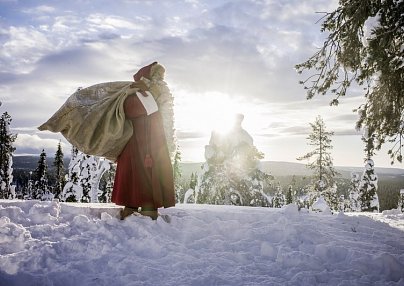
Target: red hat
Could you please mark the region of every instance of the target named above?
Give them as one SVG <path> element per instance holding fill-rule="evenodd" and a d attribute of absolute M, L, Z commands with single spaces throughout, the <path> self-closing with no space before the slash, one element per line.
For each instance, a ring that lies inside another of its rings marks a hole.
<path fill-rule="evenodd" d="M 142 67 L 135 75 L 134 73 L 133 79 L 134 77 L 134 81 L 138 81 L 143 77 L 150 79 L 150 75 L 151 67 L 156 64 L 157 64 L 157 62 L 153 62 L 152 64 Z"/>

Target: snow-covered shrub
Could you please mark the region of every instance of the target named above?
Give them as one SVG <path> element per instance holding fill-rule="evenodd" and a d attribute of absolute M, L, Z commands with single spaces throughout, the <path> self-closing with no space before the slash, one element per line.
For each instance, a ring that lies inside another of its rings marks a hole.
<path fill-rule="evenodd" d="M 379 212 L 379 202 L 377 192 L 378 182 L 378 178 L 375 173 L 373 160 L 369 159 L 366 162 L 364 173 L 363 173 L 359 188 L 359 199 L 361 207 L 361 211 L 368 211 L 372 212 L 375 211 Z"/>

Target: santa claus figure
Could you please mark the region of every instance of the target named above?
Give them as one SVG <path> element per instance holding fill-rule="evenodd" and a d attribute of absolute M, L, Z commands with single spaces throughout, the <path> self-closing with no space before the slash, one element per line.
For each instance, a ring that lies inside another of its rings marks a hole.
<path fill-rule="evenodd" d="M 164 80 L 165 68 L 156 62 L 140 69 L 134 76 L 134 82 L 126 81 L 101 83 L 83 89 L 79 89 L 69 97 L 60 109 L 46 122 L 40 126 L 38 130 L 48 130 L 54 132 L 61 132 L 66 139 L 79 150 L 86 154 L 103 157 L 117 162 L 117 168 L 112 198 L 113 203 L 124 206 L 120 213 L 121 220 L 135 212 L 157 220 L 158 214 L 157 209 L 161 207 L 170 207 L 175 205 L 175 198 L 173 178 L 173 171 L 170 159 L 175 148 L 173 122 L 173 103 L 172 96 Z"/>
<path fill-rule="evenodd" d="M 157 209 L 161 207 L 170 207 L 175 205 L 175 196 L 173 178 L 173 172 L 163 124 L 163 119 L 153 96 L 150 91 L 150 87 L 149 82 L 152 81 L 161 68 L 156 62 L 139 70 L 134 76 L 135 83 L 130 87 L 139 88 L 139 92 L 127 97 L 124 103 L 124 110 L 127 120 L 130 120 L 133 126 L 133 134 L 120 155 L 117 160 L 117 168 L 112 196 L 112 202 L 125 206 L 121 213 L 121 220 L 135 212 L 149 216 L 155 220 L 158 216 Z"/>

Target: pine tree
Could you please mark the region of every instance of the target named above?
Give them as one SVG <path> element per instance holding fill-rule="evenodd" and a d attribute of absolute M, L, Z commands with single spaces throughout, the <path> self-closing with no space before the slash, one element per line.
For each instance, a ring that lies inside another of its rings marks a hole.
<path fill-rule="evenodd" d="M 100 197 L 102 201 L 106 201 L 110 200 L 110 191 L 114 184 L 109 183 L 105 188 L 105 192 L 99 189 L 103 175 L 111 169 L 111 162 L 103 158 L 95 156 L 89 155 L 83 153 L 73 146 L 72 149 L 72 157 L 69 166 L 69 173 L 68 177 L 69 179 L 63 190 L 63 197 L 65 201 L 88 203 L 97 203 Z M 114 175 L 114 170 L 112 170 L 112 171 Z"/>
<path fill-rule="evenodd" d="M 68 179 L 63 189 L 63 195 L 62 197 L 63 201 L 70 202 L 78 202 L 80 199 L 82 195 L 82 188 L 79 182 L 80 170 L 80 162 L 78 156 L 78 149 L 74 146 L 72 146 L 72 150 L 71 159 L 69 163 L 68 172 Z"/>
<path fill-rule="evenodd" d="M 372 159 L 368 159 L 366 163 L 364 173 L 363 173 L 359 189 L 359 199 L 361 207 L 361 211 L 367 211 L 371 212 L 375 211 L 379 211 L 379 203 L 377 193 L 377 187 L 378 179 L 375 173 L 374 168 L 374 163 Z"/>
<path fill-rule="evenodd" d="M 174 184 L 176 196 L 176 201 L 179 202 L 183 199 L 185 191 L 181 185 L 181 180 L 182 174 L 180 165 L 181 159 L 181 153 L 177 147 L 176 151 L 175 152 L 173 163 L 174 180 Z"/>
<path fill-rule="evenodd" d="M 272 203 L 272 207 L 275 208 L 281 208 L 285 203 L 285 197 L 282 192 L 282 188 L 279 186 L 277 186 L 277 190 L 274 197 L 273 196 Z"/>
<path fill-rule="evenodd" d="M 375 138 L 373 130 L 369 128 L 365 128 L 362 138 L 365 144 L 365 163 L 366 163 L 364 172 L 362 176 L 361 182 L 359 188 L 359 199 L 362 211 L 379 211 L 379 204 L 377 192 L 377 185 L 378 179 L 374 169 L 374 161 L 371 159 L 374 154 L 374 142 Z"/>
<path fill-rule="evenodd" d="M 404 98 L 403 94 L 404 86 L 404 60 L 403 56 L 404 36 L 404 22 L 403 18 L 404 2 L 395 0 L 382 1 L 368 0 L 341 0 L 336 10 L 324 15 L 321 30 L 328 35 L 322 47 L 304 63 L 295 66 L 300 74 L 305 70 L 314 70 L 315 74 L 300 82 L 304 85 L 309 99 L 318 94 L 325 94 L 330 91 L 333 97 L 331 104 L 338 105 L 340 96 L 345 96 L 349 89 L 357 89 L 357 85 L 363 87 L 365 102 L 357 109 L 359 116 L 357 129 L 366 126 L 373 130 L 375 137 L 375 144 L 372 148 L 379 150 L 384 143 L 389 141 L 394 143 L 388 153 L 392 159 L 392 164 L 396 160 L 402 163 L 402 155 L 404 144 Z"/>
<path fill-rule="evenodd" d="M 24 197 L 24 199 L 29 200 L 33 199 L 34 188 L 33 175 L 32 177 L 33 172 L 31 171 L 30 170 L 27 185 L 27 191 Z"/>
<path fill-rule="evenodd" d="M 359 199 L 359 194 L 360 178 L 359 174 L 353 172 L 352 174 L 351 172 L 351 181 L 349 191 L 350 211 L 356 212 L 361 211 L 361 207 Z"/>
<path fill-rule="evenodd" d="M 46 200 L 50 200 L 54 197 L 50 194 L 48 183 L 48 177 L 47 172 L 48 168 L 46 160 L 46 154 L 44 149 L 43 149 L 40 155 L 37 167 L 34 172 L 34 187 L 32 199 Z"/>
<path fill-rule="evenodd" d="M 205 172 L 201 175 L 201 179 L 197 186 L 196 197 L 196 203 L 210 204 L 231 205 L 231 204 L 241 205 L 240 198 L 238 200 L 234 199 L 234 203 L 232 203 L 231 196 L 230 188 L 231 183 L 222 165 L 218 166 L 213 165 L 209 166 L 207 162 L 204 165 Z"/>
<path fill-rule="evenodd" d="M 331 186 L 326 188 L 322 193 L 322 195 L 327 203 L 331 210 L 336 211 L 338 211 L 340 207 L 339 204 L 339 199 L 337 193 L 337 186 L 334 182 L 334 185 Z"/>
<path fill-rule="evenodd" d="M 192 171 L 190 180 L 189 184 L 189 188 L 195 190 L 195 188 L 197 184 L 197 175 L 193 172 Z"/>
<path fill-rule="evenodd" d="M 344 194 L 341 194 L 339 200 L 339 211 L 346 212 L 352 211 L 351 210 L 351 202 L 349 198 L 346 198 Z"/>
<path fill-rule="evenodd" d="M 12 143 L 16 140 L 17 136 L 11 133 L 9 128 L 12 120 L 10 115 L 5 111 L 0 118 L 0 198 L 5 199 L 14 198 L 15 194 L 15 186 L 12 185 L 13 178 L 12 159 L 12 154 L 15 150 Z"/>
<path fill-rule="evenodd" d="M 55 167 L 55 175 L 56 181 L 54 189 L 54 197 L 57 199 L 61 199 L 61 195 L 65 184 L 65 178 L 64 161 L 63 154 L 61 146 L 61 142 L 59 142 L 57 150 L 55 154 L 55 156 L 53 164 Z"/>
<path fill-rule="evenodd" d="M 397 209 L 401 210 L 401 212 L 404 212 L 404 189 L 401 189 L 399 195 L 398 205 Z"/>
<path fill-rule="evenodd" d="M 90 203 L 91 201 L 91 189 L 92 191 L 91 177 L 93 161 L 93 157 L 89 155 L 83 153 L 79 151 L 79 155 L 78 156 L 80 164 L 80 170 L 79 181 L 82 188 L 82 195 L 79 201 L 85 203 Z"/>
<path fill-rule="evenodd" d="M 223 135 L 213 132 L 209 144 L 205 148 L 205 154 L 206 162 L 204 163 L 202 173 L 195 189 L 195 199 L 197 203 L 250 206 L 269 206 L 270 200 L 264 192 L 264 187 L 272 177 L 258 169 L 259 160 L 263 158 L 263 154 L 253 145 L 252 138 L 241 126 L 242 118 L 239 114 L 235 126 L 228 134 Z"/>
<path fill-rule="evenodd" d="M 91 202 L 96 203 L 98 202 L 98 198 L 101 193 L 100 186 L 100 185 L 103 175 L 111 169 L 111 162 L 108 160 L 104 158 L 96 156 L 91 156 L 92 158 L 90 167 L 90 173 L 91 195 Z M 111 189 L 113 187 L 113 184 L 109 184 Z M 110 192 L 112 190 L 110 189 L 109 189 Z"/>
<path fill-rule="evenodd" d="M 109 162 L 109 166 L 108 170 L 106 167 L 104 174 L 103 172 L 102 178 L 100 184 L 100 190 L 98 194 L 98 201 L 101 203 L 110 203 L 111 201 L 112 193 L 114 184 L 114 180 L 116 171 L 116 164 Z"/>
<path fill-rule="evenodd" d="M 287 205 L 292 203 L 293 201 L 293 197 L 292 193 L 293 193 L 292 189 L 292 185 L 291 184 L 288 188 L 288 190 L 286 196 L 286 203 Z"/>
<path fill-rule="evenodd" d="M 332 187 L 335 183 L 334 178 L 338 174 L 334 168 L 330 151 L 332 148 L 331 141 L 332 143 L 331 137 L 333 133 L 326 130 L 326 127 L 321 117 L 319 115 L 314 122 L 309 124 L 312 128 L 312 132 L 307 139 L 309 140 L 309 145 L 314 146 L 314 150 L 308 153 L 301 157 L 297 158 L 297 160 L 308 160 L 307 167 L 314 171 L 314 180 L 313 185 L 315 190 L 316 190 L 320 193 L 328 187 Z"/>
<path fill-rule="evenodd" d="M 246 153 L 247 158 L 243 158 L 244 164 L 238 164 L 239 156 L 232 156 L 223 161 L 219 160 L 209 160 L 204 165 L 204 171 L 201 176 L 201 179 L 196 187 L 196 202 L 200 203 L 226 205 L 259 206 L 269 206 L 269 199 L 263 191 L 264 182 L 269 181 L 271 177 L 252 165 L 257 166 L 258 158 L 262 158 L 262 154 L 253 147 L 247 155 Z"/>

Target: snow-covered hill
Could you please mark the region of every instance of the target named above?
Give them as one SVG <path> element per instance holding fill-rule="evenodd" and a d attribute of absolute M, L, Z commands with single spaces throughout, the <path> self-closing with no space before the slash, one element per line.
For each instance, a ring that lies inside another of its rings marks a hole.
<path fill-rule="evenodd" d="M 276 177 L 289 176 L 295 175 L 298 176 L 308 176 L 312 175 L 312 171 L 306 167 L 306 165 L 302 163 L 297 163 L 277 161 L 260 161 L 260 169 L 263 171 Z M 389 178 L 404 178 L 404 168 L 388 168 L 378 167 L 376 164 L 375 170 L 379 177 L 388 179 Z M 195 163 L 186 162 L 184 163 L 180 163 L 182 173 L 184 177 L 189 178 L 192 173 L 200 173 L 203 162 Z M 340 178 L 351 179 L 351 173 L 354 172 L 362 174 L 364 170 L 364 167 L 336 166 L 335 165 L 335 169 L 340 173 Z"/>
<path fill-rule="evenodd" d="M 386 212 L 382 214 L 344 214 L 330 215 L 300 211 L 292 204 L 281 209 L 198 205 L 181 205 L 160 212 L 171 216 L 171 223 L 167 223 L 160 218 L 156 221 L 143 217 L 132 216 L 122 222 L 116 218 L 118 207 L 107 204 L 87 204 L 28 201 L 4 201 L 0 202 L 0 285 L 220 285 L 404 285 L 404 214 L 397 212 Z"/>

